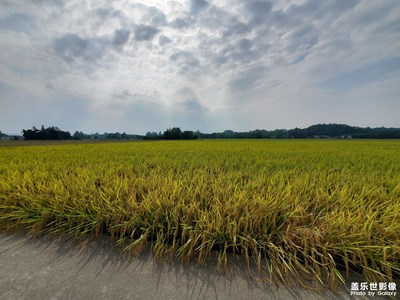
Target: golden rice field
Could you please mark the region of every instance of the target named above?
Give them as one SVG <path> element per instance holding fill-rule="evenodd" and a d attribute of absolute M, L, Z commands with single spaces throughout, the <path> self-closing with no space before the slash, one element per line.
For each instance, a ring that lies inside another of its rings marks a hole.
<path fill-rule="evenodd" d="M 149 243 L 156 258 L 195 260 L 201 265 L 205 263 L 212 253 L 217 253 L 219 269 L 225 269 L 234 253 L 242 255 L 255 276 L 260 276 L 273 282 L 284 283 L 291 281 L 302 284 L 314 283 L 334 287 L 342 280 L 342 270 L 356 270 L 368 281 L 392 281 L 400 276 L 400 141 L 252 141 L 246 140 L 200 141 L 162 141 L 158 142 L 19 146 L 0 147 L 0 230 L 4 232 L 19 230 L 87 239 L 93 236 L 108 234 L 125 251 L 138 253 Z"/>

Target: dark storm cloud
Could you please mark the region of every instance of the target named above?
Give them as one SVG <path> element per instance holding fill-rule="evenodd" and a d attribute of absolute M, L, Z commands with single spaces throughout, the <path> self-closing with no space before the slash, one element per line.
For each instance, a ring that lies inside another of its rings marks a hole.
<path fill-rule="evenodd" d="M 114 36 L 112 42 L 113 45 L 116 46 L 121 46 L 123 45 L 129 40 L 130 32 L 129 30 L 121 29 L 117 29 L 116 31 L 115 29 Z"/>
<path fill-rule="evenodd" d="M 150 26 L 142 24 L 139 24 L 138 26 L 137 24 L 134 30 L 134 37 L 136 41 L 149 41 L 153 39 L 153 38 L 159 31 L 157 28 Z"/>
<path fill-rule="evenodd" d="M 82 59 L 88 61 L 94 61 L 100 58 L 103 54 L 109 41 L 104 38 L 83 38 L 76 34 L 72 33 L 68 33 L 62 37 L 55 40 L 54 47 L 55 53 L 65 61 L 71 63 L 77 59 Z"/>

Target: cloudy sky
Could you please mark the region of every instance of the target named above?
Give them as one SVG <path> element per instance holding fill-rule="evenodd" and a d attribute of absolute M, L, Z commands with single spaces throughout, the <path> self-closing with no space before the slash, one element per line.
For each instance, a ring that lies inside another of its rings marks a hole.
<path fill-rule="evenodd" d="M 17 134 L 24 128 L 43 125 L 56 126 L 68 131 L 145 133 L 149 131 L 161 131 L 173 126 L 205 132 L 222 131 L 226 129 L 243 130 L 304 127 L 317 123 L 346 123 L 350 125 L 400 127 L 400 0 L 394 0 L 195 0 L 185 1 L 149 0 L 138 1 L 78 0 L 29 0 L 23 1 L 1 0 L 0 8 L 0 131 Z"/>

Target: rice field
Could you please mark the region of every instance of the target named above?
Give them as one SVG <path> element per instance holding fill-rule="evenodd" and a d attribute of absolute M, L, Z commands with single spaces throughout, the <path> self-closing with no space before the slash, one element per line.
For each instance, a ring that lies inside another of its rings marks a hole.
<path fill-rule="evenodd" d="M 306 286 L 326 286 L 334 288 L 343 281 L 342 270 L 359 272 L 367 281 L 392 281 L 400 276 L 400 141 L 300 141 L 201 140 L 197 141 L 163 141 L 159 142 L 16 146 L 0 147 L 0 230 L 4 232 L 25 231 L 34 234 L 44 234 L 85 239 L 107 234 L 125 251 L 137 254 L 149 244 L 155 257 L 161 259 L 195 260 L 201 265 L 207 262 L 213 252 L 218 254 L 218 267 L 222 270 L 228 267 L 231 254 L 240 255 L 247 261 L 250 276 L 282 284 L 296 283 Z"/>

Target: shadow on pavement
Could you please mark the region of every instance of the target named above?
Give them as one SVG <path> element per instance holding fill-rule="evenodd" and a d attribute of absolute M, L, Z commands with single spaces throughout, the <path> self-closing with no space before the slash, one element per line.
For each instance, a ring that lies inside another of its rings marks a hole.
<path fill-rule="evenodd" d="M 251 279 L 248 273 L 245 261 L 240 257 L 231 255 L 227 272 L 222 275 L 217 269 L 217 255 L 212 256 L 205 266 L 200 267 L 194 262 L 183 263 L 179 261 L 168 262 L 157 262 L 151 254 L 150 246 L 138 256 L 121 253 L 120 249 L 106 236 L 83 242 L 69 239 L 51 239 L 46 236 L 35 238 L 28 235 L 20 234 L 0 234 L 0 299 L 145 299 L 284 299 L 357 299 L 349 295 L 350 282 L 335 294 L 327 290 L 317 292 L 306 290 L 296 286 L 286 287 L 277 287 L 268 283 Z M 363 281 L 355 277 L 348 280 Z"/>

